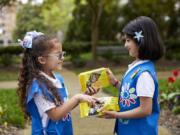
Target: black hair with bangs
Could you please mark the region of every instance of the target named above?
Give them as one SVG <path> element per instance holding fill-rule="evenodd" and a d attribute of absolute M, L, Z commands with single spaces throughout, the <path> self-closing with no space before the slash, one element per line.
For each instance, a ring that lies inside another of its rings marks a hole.
<path fill-rule="evenodd" d="M 154 21 L 149 17 L 143 16 L 141 16 L 131 21 L 123 28 L 122 33 L 128 37 L 129 38 L 133 39 L 136 43 L 139 49 L 139 54 L 138 58 L 142 60 L 149 60 L 156 61 L 160 59 L 163 55 L 164 53 L 164 49 L 162 40 L 158 31 L 158 29 Z M 139 40 L 138 41 L 136 37 L 135 39 L 135 32 L 143 32 L 141 33 L 143 37 L 139 38 Z"/>

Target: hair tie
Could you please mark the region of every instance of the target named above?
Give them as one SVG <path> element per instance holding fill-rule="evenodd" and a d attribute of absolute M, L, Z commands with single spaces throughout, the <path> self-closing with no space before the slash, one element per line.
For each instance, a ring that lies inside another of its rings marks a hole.
<path fill-rule="evenodd" d="M 142 34 L 142 30 L 138 32 L 134 32 L 135 35 L 134 38 L 137 39 L 137 40 L 139 43 L 140 39 L 144 37 Z"/>
<path fill-rule="evenodd" d="M 34 38 L 40 36 L 41 35 L 45 35 L 43 33 L 35 31 L 29 31 L 31 32 L 27 32 L 23 40 L 23 41 L 20 39 L 18 39 L 19 44 L 24 48 L 32 48 L 32 42 Z"/>

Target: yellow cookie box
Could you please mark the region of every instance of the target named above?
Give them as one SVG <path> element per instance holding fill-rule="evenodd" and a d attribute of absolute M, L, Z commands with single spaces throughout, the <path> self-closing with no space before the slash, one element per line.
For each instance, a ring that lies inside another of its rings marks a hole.
<path fill-rule="evenodd" d="M 99 68 L 97 69 L 92 70 L 85 72 L 83 72 L 79 74 L 79 79 L 81 88 L 81 92 L 84 93 L 87 89 L 88 87 L 92 87 L 96 89 L 101 88 L 99 89 L 106 87 L 110 85 L 109 79 L 107 73 L 106 74 L 107 68 Z M 80 114 L 81 118 L 89 116 L 97 115 L 101 115 L 102 114 L 101 111 L 104 110 L 108 110 L 119 111 L 118 100 L 118 98 L 116 97 L 101 97 L 103 98 L 99 98 L 100 102 L 104 102 L 101 104 L 102 103 L 98 104 L 97 105 L 95 108 L 90 108 L 87 103 L 80 103 Z"/>
<path fill-rule="evenodd" d="M 81 91 L 84 92 L 87 90 L 87 87 L 92 87 L 96 89 L 99 88 L 101 88 L 109 86 L 110 84 L 106 71 L 107 71 L 107 68 L 98 68 L 100 69 L 90 70 L 92 71 L 83 72 L 79 74 L 79 78 L 81 87 Z"/>
<path fill-rule="evenodd" d="M 118 101 L 118 97 L 100 97 L 102 98 L 98 98 L 98 102 L 99 101 L 93 108 L 89 107 L 87 103 L 81 103 L 80 106 L 80 112 L 81 118 L 87 117 L 90 116 L 99 116 L 103 115 L 102 111 L 117 111 L 121 110 L 119 108 Z"/>

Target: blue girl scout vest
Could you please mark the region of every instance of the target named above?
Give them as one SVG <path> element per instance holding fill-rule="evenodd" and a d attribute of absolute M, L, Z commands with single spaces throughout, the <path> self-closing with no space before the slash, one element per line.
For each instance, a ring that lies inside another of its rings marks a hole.
<path fill-rule="evenodd" d="M 120 89 L 119 100 L 120 113 L 121 112 L 131 110 L 138 107 L 140 104 L 140 100 L 138 96 L 137 98 L 136 88 L 137 80 L 141 74 L 141 73 L 146 71 L 147 72 L 151 75 L 154 81 L 155 85 L 155 90 L 153 98 L 152 114 L 148 116 L 142 118 L 130 119 L 116 119 L 115 130 L 114 132 L 118 135 L 158 135 L 158 124 L 159 114 L 160 110 L 158 102 L 158 84 L 155 71 L 154 64 L 150 61 L 146 61 L 148 62 L 145 62 L 136 66 L 132 69 L 123 77 Z"/>
<path fill-rule="evenodd" d="M 35 103 L 33 99 L 34 95 L 37 94 L 43 95 L 41 94 L 45 93 L 48 99 L 48 100 L 53 101 L 54 99 L 53 95 L 49 92 L 45 85 L 42 86 L 41 84 L 41 87 L 36 79 L 34 79 L 31 86 L 28 91 L 27 106 L 27 110 L 29 113 L 31 117 L 32 123 L 32 135 L 43 135 L 44 131 L 46 134 L 47 135 L 73 135 L 72 122 L 70 113 L 69 113 L 62 119 L 58 121 L 54 121 L 52 120 L 50 118 L 46 128 L 43 128 L 42 125 L 42 121 Z M 58 74 L 54 74 L 56 79 L 57 79 L 61 82 L 62 86 L 62 88 L 60 88 L 59 87 L 58 92 L 60 96 L 63 101 L 67 100 L 67 92 L 65 87 L 64 86 L 64 81 L 62 77 Z"/>

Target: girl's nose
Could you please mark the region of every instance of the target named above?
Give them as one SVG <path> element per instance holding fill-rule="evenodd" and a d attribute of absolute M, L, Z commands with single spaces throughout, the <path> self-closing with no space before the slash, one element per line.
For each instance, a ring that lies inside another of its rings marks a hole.
<path fill-rule="evenodd" d="M 126 48 L 127 48 L 128 45 L 126 41 L 124 44 L 125 49 Z"/>

